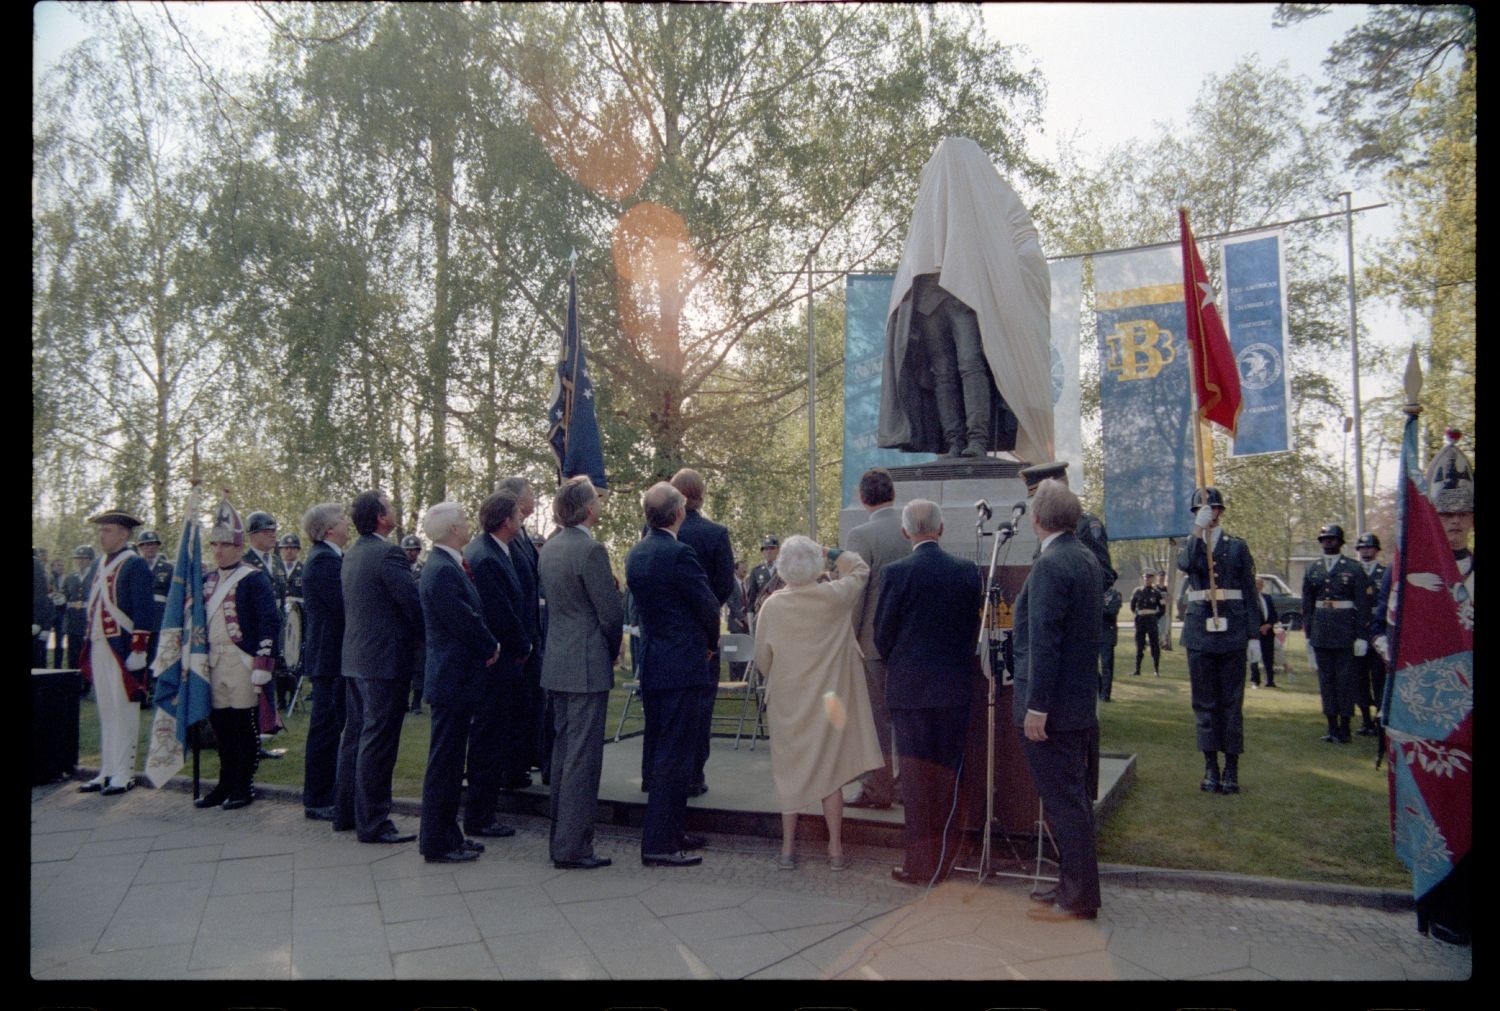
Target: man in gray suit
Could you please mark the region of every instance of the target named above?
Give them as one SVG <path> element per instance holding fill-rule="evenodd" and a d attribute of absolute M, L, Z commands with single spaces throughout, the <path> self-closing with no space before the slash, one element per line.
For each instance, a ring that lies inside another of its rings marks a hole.
<path fill-rule="evenodd" d="M 346 687 L 347 720 L 339 748 L 334 823 L 335 831 L 355 829 L 361 843 L 404 843 L 416 839 L 415 834 L 401 833 L 390 819 L 392 778 L 411 675 L 411 658 L 422 628 L 421 604 L 408 562 L 400 547 L 384 538 L 396 527 L 396 517 L 389 498 L 383 491 L 373 490 L 360 494 L 351 505 L 351 518 L 360 535 L 345 556 L 341 577 L 346 616 L 341 661 Z"/>
<path fill-rule="evenodd" d="M 541 672 L 541 686 L 549 692 L 555 731 L 550 767 L 551 813 L 550 854 L 557 869 L 592 869 L 609 865 L 611 861 L 594 853 L 594 821 L 602 764 L 605 719 L 614 664 L 619 656 L 624 618 L 621 596 L 614 579 L 605 547 L 590 532 L 600 516 L 600 500 L 588 476 L 578 476 L 564 481 L 554 496 L 553 514 L 561 529 L 547 542 L 539 557 L 539 581 L 548 609 L 547 637 Z"/>
<path fill-rule="evenodd" d="M 894 508 L 894 487 L 889 471 L 876 467 L 863 473 L 859 486 L 860 502 L 869 515 L 867 521 L 850 531 L 843 547 L 869 562 L 870 577 L 853 611 L 853 623 L 864 660 L 864 668 L 877 735 L 885 766 L 866 774 L 860 794 L 848 806 L 887 810 L 895 800 L 892 763 L 892 727 L 886 698 L 887 666 L 874 642 L 874 618 L 879 598 L 882 566 L 909 556 L 912 544 L 902 535 L 900 513 Z"/>

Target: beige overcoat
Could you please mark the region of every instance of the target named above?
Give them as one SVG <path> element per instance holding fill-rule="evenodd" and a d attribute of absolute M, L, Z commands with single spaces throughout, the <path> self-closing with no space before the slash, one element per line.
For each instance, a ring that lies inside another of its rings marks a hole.
<path fill-rule="evenodd" d="M 755 630 L 755 664 L 765 677 L 767 711 L 770 729 L 772 774 L 781 812 L 793 812 L 815 804 L 865 772 L 883 767 L 863 666 L 852 623 L 852 607 L 860 599 L 870 572 L 867 564 L 854 552 L 844 551 L 835 562 L 841 577 L 831 582 L 785 587 L 772 594 L 762 606 Z"/>

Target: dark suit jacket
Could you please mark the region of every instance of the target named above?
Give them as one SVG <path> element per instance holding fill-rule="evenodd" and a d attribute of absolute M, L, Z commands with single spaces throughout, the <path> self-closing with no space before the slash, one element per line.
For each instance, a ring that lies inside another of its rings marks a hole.
<path fill-rule="evenodd" d="M 705 660 L 718 641 L 720 608 L 694 550 L 665 531 L 653 530 L 630 550 L 626 563 L 627 583 L 633 595 L 642 641 L 640 676 L 643 689 L 655 690 L 702 687 L 711 684 Z"/>
<path fill-rule="evenodd" d="M 710 587 L 715 597 L 722 606 L 727 602 L 734 586 L 733 552 L 727 527 L 704 518 L 698 510 L 689 509 L 678 533 L 678 540 L 692 547 L 708 579 Z"/>
<path fill-rule="evenodd" d="M 530 626 L 522 617 L 528 607 L 534 611 L 534 594 L 529 605 L 524 596 L 521 573 L 517 570 L 526 564 L 520 545 L 525 536 L 522 532 L 510 544 L 512 554 L 508 556 L 489 533 L 480 533 L 465 546 L 463 554 L 474 574 L 474 581 L 481 603 L 481 613 L 491 635 L 502 644 L 502 662 L 513 664 L 525 658 L 539 646 L 534 619 Z"/>
<path fill-rule="evenodd" d="M 1059 534 L 1034 561 L 1016 604 L 1014 615 L 1014 672 L 1013 721 L 1021 726 L 1028 709 L 1047 713 L 1047 731 L 1071 731 L 1096 727 L 1097 652 L 1100 635 L 1100 600 L 1101 570 L 1095 554 L 1070 531 Z"/>
<path fill-rule="evenodd" d="M 405 555 L 399 546 L 373 534 L 359 536 L 344 555 L 341 577 L 345 609 L 345 628 L 342 647 L 342 671 L 344 676 L 378 680 L 409 679 L 415 642 L 421 636 L 422 616 L 418 592 Z"/>
<path fill-rule="evenodd" d="M 906 557 L 884 566 L 874 622 L 874 643 L 888 666 L 887 703 L 890 709 L 932 708 L 968 705 L 983 593 L 977 566 L 944 552 L 935 542 L 922 542 Z"/>
<path fill-rule="evenodd" d="M 337 676 L 342 673 L 341 660 L 345 623 L 345 614 L 341 578 L 343 559 L 333 546 L 323 541 L 315 541 L 311 547 L 303 569 L 304 612 L 306 617 L 302 655 L 305 673 L 311 677 Z"/>
<path fill-rule="evenodd" d="M 487 628 L 481 612 L 481 600 L 475 585 L 458 562 L 438 546 L 430 552 L 418 582 L 426 639 L 424 696 L 431 705 L 477 705 L 484 693 L 485 681 L 493 672 L 485 663 L 495 653 L 496 641 Z"/>

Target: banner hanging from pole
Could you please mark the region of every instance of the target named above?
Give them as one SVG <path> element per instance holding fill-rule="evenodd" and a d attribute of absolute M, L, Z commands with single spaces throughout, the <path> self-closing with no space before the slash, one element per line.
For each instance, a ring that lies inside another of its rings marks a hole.
<path fill-rule="evenodd" d="M 587 475 L 596 489 L 607 489 L 608 485 L 595 407 L 595 388 L 589 377 L 578 319 L 576 275 L 570 266 L 562 353 L 558 361 L 549 401 L 549 441 L 556 457 L 559 482 L 578 475 Z"/>
<path fill-rule="evenodd" d="M 1187 506 L 1195 481 L 1182 263 L 1179 250 L 1170 246 L 1093 257 L 1100 371 L 1106 521 L 1112 541 L 1187 535 L 1191 518 Z"/>
<path fill-rule="evenodd" d="M 1282 250 L 1282 229 L 1222 239 L 1221 248 L 1228 334 L 1239 374 L 1243 404 L 1231 456 L 1241 457 L 1289 451 L 1290 447 L 1290 385 L 1285 353 L 1289 344 L 1286 276 Z"/>
<path fill-rule="evenodd" d="M 1083 463 L 1081 420 L 1080 332 L 1083 258 L 1075 257 L 1050 263 L 1051 362 L 1050 366 L 1055 458 L 1069 463 L 1069 473 L 1081 479 Z"/>
<path fill-rule="evenodd" d="M 872 466 L 905 466 L 932 460 L 934 455 L 879 448 L 878 442 L 879 417 L 887 314 L 894 278 L 891 273 L 849 274 L 846 279 L 844 401 L 844 424 L 841 505 L 858 508 L 858 485 L 861 475 Z"/>

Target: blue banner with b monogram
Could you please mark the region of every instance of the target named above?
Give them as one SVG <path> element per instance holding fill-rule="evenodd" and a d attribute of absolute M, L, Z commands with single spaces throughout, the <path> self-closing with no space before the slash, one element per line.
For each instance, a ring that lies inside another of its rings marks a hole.
<path fill-rule="evenodd" d="M 1243 404 L 1232 453 L 1236 457 L 1282 452 L 1290 449 L 1289 379 L 1285 356 L 1288 320 L 1284 267 L 1281 255 L 1281 230 L 1275 230 L 1221 240 L 1228 334 L 1239 372 Z"/>
<path fill-rule="evenodd" d="M 1181 254 L 1176 246 L 1094 256 L 1095 305 L 1099 346 L 1105 517 L 1112 541 L 1186 535 L 1192 520 L 1187 506 L 1194 486 L 1194 460 L 1191 421 L 1189 357 L 1186 343 Z"/>
<path fill-rule="evenodd" d="M 933 455 L 881 448 L 877 445 L 887 316 L 894 278 L 890 273 L 850 274 L 846 280 L 843 467 L 842 474 L 842 502 L 844 506 L 858 506 L 858 485 L 861 475 L 872 466 L 904 466 L 933 460 Z"/>

